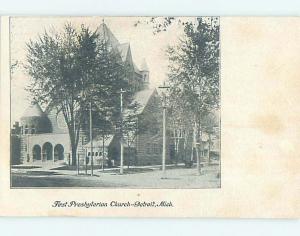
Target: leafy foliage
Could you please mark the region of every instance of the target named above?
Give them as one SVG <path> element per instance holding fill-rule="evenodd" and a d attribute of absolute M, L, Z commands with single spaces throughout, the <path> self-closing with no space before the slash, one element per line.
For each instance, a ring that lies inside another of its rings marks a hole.
<path fill-rule="evenodd" d="M 169 47 L 167 52 L 168 54 L 170 63 L 169 68 L 169 80 L 171 88 L 171 97 L 183 104 L 181 105 L 193 113 L 198 119 L 201 117 L 201 113 L 205 113 L 210 110 L 219 106 L 219 25 L 211 24 L 202 19 L 200 19 L 196 28 L 192 23 L 185 25 L 185 37 L 181 39 L 179 44 L 174 47 Z"/>
<path fill-rule="evenodd" d="M 79 133 L 83 125 L 87 125 L 88 119 L 87 120 L 89 105 L 91 104 L 93 116 L 96 126 L 100 124 L 102 120 L 110 120 L 115 121 L 119 115 L 119 98 L 118 93 L 121 88 L 128 90 L 129 85 L 127 75 L 126 65 L 122 64 L 120 57 L 112 48 L 108 41 L 89 29 L 83 25 L 78 31 L 70 24 L 66 24 L 62 32 L 58 32 L 51 34 L 45 31 L 36 41 L 30 41 L 27 45 L 27 63 L 25 67 L 32 80 L 28 89 L 36 101 L 45 106 L 48 110 L 57 109 L 57 112 L 62 112 L 68 127 L 72 149 L 72 163 L 76 165 L 76 155 L 79 138 Z M 106 122 L 102 122 L 107 127 L 102 127 L 103 132 L 108 132 L 108 128 L 113 124 Z M 130 91 L 125 95 L 125 100 L 129 100 L 131 96 Z M 98 123 L 96 117 L 98 117 Z"/>
<path fill-rule="evenodd" d="M 212 115 L 215 111 L 219 109 L 219 44 L 219 17 L 213 17 L 177 18 L 179 17 L 152 17 L 148 20 L 140 20 L 135 23 L 136 27 L 142 23 L 152 25 L 153 29 L 153 34 L 157 34 L 165 32 L 173 25 L 181 26 L 184 30 L 184 36 L 180 38 L 178 44 L 168 48 L 167 53 L 169 60 L 169 66 L 168 81 L 170 86 L 168 100 L 168 128 L 174 135 L 174 144 L 178 146 L 178 138 L 183 140 L 184 153 L 186 149 L 191 147 L 191 156 L 193 156 L 193 149 L 196 145 L 195 143 L 200 141 L 202 132 L 211 133 L 216 124 Z M 182 137 L 176 137 L 179 133 Z"/>

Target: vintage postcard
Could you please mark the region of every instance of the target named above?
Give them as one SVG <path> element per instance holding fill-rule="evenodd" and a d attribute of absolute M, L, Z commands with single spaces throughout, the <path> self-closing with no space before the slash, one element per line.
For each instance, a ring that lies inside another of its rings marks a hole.
<path fill-rule="evenodd" d="M 295 218 L 300 216 L 300 190 L 299 159 L 297 149 L 300 145 L 299 73 L 300 63 L 300 18 L 244 17 L 70 17 L 28 17 L 15 16 L 1 18 L 1 100 L 0 210 L 0 216 L 91 216 L 114 217 L 194 217 Z"/>

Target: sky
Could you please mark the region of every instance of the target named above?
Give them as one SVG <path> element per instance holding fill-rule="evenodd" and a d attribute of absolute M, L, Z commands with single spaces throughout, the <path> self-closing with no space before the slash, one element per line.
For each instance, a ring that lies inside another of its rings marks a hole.
<path fill-rule="evenodd" d="M 150 19 L 145 17 L 55 17 L 12 17 L 10 23 L 11 63 L 19 62 L 19 66 L 15 68 L 11 76 L 11 109 L 12 123 L 19 121 L 26 108 L 30 105 L 31 99 L 25 88 L 29 83 L 30 79 L 22 67 L 22 63 L 26 63 L 26 44 L 30 39 L 34 41 L 41 34 L 45 32 L 57 31 L 61 31 L 64 25 L 69 22 L 76 27 L 80 27 L 81 23 L 94 30 L 104 21 L 116 37 L 120 43 L 130 42 L 133 59 L 139 68 L 144 57 L 146 61 L 150 72 L 150 87 L 156 87 L 162 84 L 167 77 L 168 65 L 168 59 L 166 53 L 166 47 L 174 45 L 178 42 L 178 38 L 182 36 L 183 32 L 183 27 L 178 24 L 173 24 L 167 31 L 156 34 L 153 34 L 153 25 L 145 23 Z M 133 25 L 138 21 L 143 22 L 137 26 Z"/>

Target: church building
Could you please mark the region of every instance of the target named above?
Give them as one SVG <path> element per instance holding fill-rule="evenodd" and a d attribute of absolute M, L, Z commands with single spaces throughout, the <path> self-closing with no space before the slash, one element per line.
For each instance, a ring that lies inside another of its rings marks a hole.
<path fill-rule="evenodd" d="M 124 136 L 123 140 L 124 152 L 125 154 L 124 159 L 125 165 L 146 165 L 161 164 L 162 146 L 162 113 L 161 100 L 156 89 L 149 89 L 149 76 L 150 74 L 145 59 L 140 67 L 136 65 L 133 59 L 129 43 L 120 43 L 104 22 L 96 29 L 100 36 L 104 37 L 119 54 L 122 61 L 130 66 L 132 73 L 130 80 L 130 84 L 134 93 L 134 101 L 140 104 L 137 119 L 138 124 L 148 123 L 141 132 L 137 132 L 136 136 L 131 143 Z M 33 102 L 25 111 L 19 122 L 16 122 L 12 130 L 11 137 L 11 148 L 12 164 L 45 165 L 71 165 L 71 146 L 67 126 L 61 112 L 58 112 L 54 109 L 47 109 L 43 110 L 37 102 Z M 93 155 L 94 165 L 100 165 L 103 163 L 108 166 L 116 166 L 120 164 L 120 135 L 112 134 L 102 139 L 101 134 L 97 135 L 96 129 L 93 140 L 93 150 L 91 150 L 91 140 L 89 140 L 89 134 L 85 132 L 81 132 L 77 152 L 79 156 L 80 165 L 85 165 Z M 167 158 L 166 163 L 170 162 L 169 152 L 167 149 Z"/>

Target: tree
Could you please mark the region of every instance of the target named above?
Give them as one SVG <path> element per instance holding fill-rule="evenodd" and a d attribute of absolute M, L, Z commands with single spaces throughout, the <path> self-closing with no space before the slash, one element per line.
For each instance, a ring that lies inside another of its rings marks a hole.
<path fill-rule="evenodd" d="M 121 134 L 123 137 L 124 142 L 127 142 L 127 164 L 128 168 L 129 168 L 131 160 L 131 154 L 134 154 L 130 151 L 133 147 L 136 140 L 137 135 L 139 132 L 138 120 L 139 110 L 140 106 L 138 102 L 132 102 L 132 103 L 128 105 L 123 115 L 122 125 L 121 130 Z"/>
<path fill-rule="evenodd" d="M 198 168 L 200 173 L 200 164 L 199 149 L 201 149 L 201 135 L 203 131 L 206 132 L 207 128 L 203 126 L 202 122 L 203 118 L 212 111 L 219 108 L 219 17 L 201 17 L 189 18 L 167 17 L 151 17 L 150 20 L 140 20 L 135 23 L 135 27 L 143 23 L 148 24 L 153 26 L 153 34 L 157 34 L 162 33 L 168 30 L 170 26 L 176 24 L 183 27 L 184 31 L 184 36 L 180 38 L 177 45 L 168 48 L 167 53 L 169 60 L 169 71 L 168 78 L 170 84 L 169 95 L 169 106 L 168 110 L 169 116 L 169 127 L 175 134 L 179 129 L 183 131 L 184 156 L 188 153 L 187 148 L 191 148 L 191 158 L 193 161 L 193 153 L 196 151 Z M 178 140 L 174 139 L 174 144 L 178 146 Z M 193 140 L 191 144 L 189 140 Z"/>
<path fill-rule="evenodd" d="M 32 94 L 34 99 L 50 109 L 57 109 L 57 112 L 62 112 L 68 128 L 72 152 L 72 164 L 76 165 L 76 153 L 79 140 L 79 133 L 82 123 L 84 111 L 87 101 L 87 97 L 79 95 L 86 94 L 91 87 L 91 79 L 95 75 L 96 61 L 96 43 L 95 45 L 96 34 L 92 33 L 89 29 L 83 26 L 79 32 L 68 23 L 64 27 L 63 32 L 59 33 L 49 34 L 46 32 L 41 36 L 35 42 L 31 40 L 27 45 L 27 64 L 25 67 L 31 78 L 31 84 L 28 89 Z"/>
<path fill-rule="evenodd" d="M 180 105 L 182 109 L 178 110 L 182 113 L 176 115 L 181 117 L 182 122 L 187 119 L 186 115 L 189 113 L 190 127 L 193 131 L 193 139 L 192 150 L 196 150 L 198 169 L 200 173 L 200 163 L 199 148 L 202 149 L 202 133 L 204 129 L 202 122 L 204 117 L 212 110 L 218 108 L 219 104 L 219 23 L 211 18 L 197 18 L 197 24 L 186 22 L 184 28 L 184 37 L 180 39 L 178 45 L 168 48 L 167 52 L 169 59 L 169 72 L 168 76 L 170 85 L 170 94 L 172 104 Z"/>
<path fill-rule="evenodd" d="M 176 162 L 178 161 L 178 157 L 181 153 L 183 159 L 186 160 L 187 155 L 192 151 L 188 148 L 190 147 L 189 143 L 190 139 L 191 121 L 190 117 L 194 116 L 191 111 L 184 107 L 185 101 L 177 98 L 175 92 L 171 92 L 168 98 L 169 102 L 168 107 L 168 128 L 173 134 L 173 138 L 175 149 L 175 154 Z"/>
<path fill-rule="evenodd" d="M 117 133 L 114 127 L 119 127 L 122 121 L 122 116 L 120 108 L 120 91 L 123 90 L 123 104 L 126 106 L 132 102 L 133 92 L 130 88 L 130 79 L 132 76 L 130 69 L 130 65 L 123 63 L 119 53 L 104 34 L 102 37 L 98 37 L 97 42 L 98 59 L 99 65 L 97 69 L 98 79 L 94 85 L 95 97 L 93 100 L 95 105 L 94 107 L 96 118 L 95 117 L 93 126 L 97 126 L 98 132 L 102 137 L 103 145 L 103 154 L 104 152 L 104 141 L 111 135 Z M 101 168 L 105 168 L 103 164 Z M 126 108 L 130 110 L 130 107 Z"/>
<path fill-rule="evenodd" d="M 97 114 L 103 118 L 105 114 L 109 113 L 112 120 L 116 120 L 119 115 L 117 93 L 121 87 L 127 88 L 128 84 L 126 76 L 126 67 L 120 62 L 119 55 L 112 49 L 107 41 L 99 36 L 96 31 L 92 32 L 89 28 L 82 25 L 80 29 L 76 30 L 71 24 L 66 24 L 62 32 L 50 34 L 46 32 L 35 41 L 30 40 L 27 46 L 27 63 L 25 67 L 31 79 L 31 83 L 28 89 L 34 99 L 50 109 L 55 109 L 59 112 L 62 112 L 68 128 L 72 152 L 72 164 L 76 165 L 76 157 L 80 131 L 88 123 L 87 112 L 91 104 L 93 117 L 97 117 Z M 126 97 L 130 98 L 130 92 Z"/>

